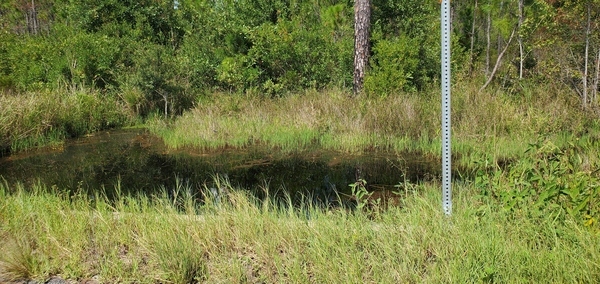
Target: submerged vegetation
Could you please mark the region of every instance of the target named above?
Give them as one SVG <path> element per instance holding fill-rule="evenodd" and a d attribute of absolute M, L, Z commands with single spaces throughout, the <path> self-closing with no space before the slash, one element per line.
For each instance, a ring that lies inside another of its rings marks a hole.
<path fill-rule="evenodd" d="M 440 192 L 437 183 L 419 183 L 404 191 L 401 206 L 380 210 L 373 208 L 364 210 L 324 209 L 305 204 L 297 206 L 269 198 L 259 200 L 225 183 L 229 192 L 218 199 L 212 198 L 208 189 L 197 191 L 187 188 L 157 196 L 122 196 L 109 201 L 100 194 L 91 197 L 81 195 L 67 196 L 55 188 L 38 185 L 30 187 L 0 185 L 0 250 L 0 280 L 30 279 L 43 280 L 55 275 L 68 279 L 81 281 L 92 278 L 108 283 L 121 282 L 154 283 L 228 282 L 305 283 L 354 282 L 368 283 L 457 282 L 540 282 L 549 283 L 574 282 L 592 283 L 600 277 L 600 233 L 582 225 L 570 215 L 538 214 L 536 209 L 523 206 L 517 211 L 507 210 L 491 199 L 481 195 L 478 187 L 470 183 L 455 184 L 454 216 L 449 220 L 439 208 Z"/>

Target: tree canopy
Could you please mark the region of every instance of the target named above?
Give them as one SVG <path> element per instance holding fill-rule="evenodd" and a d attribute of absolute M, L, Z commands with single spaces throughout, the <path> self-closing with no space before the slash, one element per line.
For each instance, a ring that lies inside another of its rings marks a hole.
<path fill-rule="evenodd" d="M 215 91 L 254 92 L 270 96 L 279 96 L 306 88 L 351 87 L 353 76 L 353 1 L 325 0 L 134 0 L 7 0 L 0 5 L 0 87 L 19 91 L 43 88 L 96 88 L 108 94 L 119 94 L 129 103 L 139 103 L 141 113 L 163 106 L 160 102 L 170 100 L 172 109 L 179 111 L 187 108 L 198 94 Z M 519 80 L 567 84 L 580 96 L 586 91 L 588 102 L 596 100 L 600 46 L 598 28 L 599 0 L 461 0 L 453 2 L 453 68 L 459 76 L 470 76 L 484 84 L 495 61 L 500 63 L 494 82 L 504 88 L 515 89 Z M 439 79 L 439 1 L 409 1 L 372 0 L 372 6 L 369 68 L 364 81 L 366 95 L 383 96 L 404 91 L 422 90 Z M 519 40 L 507 45 L 513 29 Z M 505 48 L 504 58 L 496 60 Z"/>

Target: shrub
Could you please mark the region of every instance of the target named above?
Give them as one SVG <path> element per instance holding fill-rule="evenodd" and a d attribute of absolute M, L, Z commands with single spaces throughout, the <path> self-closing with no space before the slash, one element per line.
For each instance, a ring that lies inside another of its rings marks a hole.
<path fill-rule="evenodd" d="M 589 158 L 597 155 L 598 141 L 590 141 L 570 143 L 564 148 L 558 148 L 552 143 L 540 139 L 538 142 L 531 144 L 527 151 L 529 155 L 515 163 L 505 170 L 498 169 L 490 173 L 480 170 L 476 178 L 476 184 L 481 190 L 482 195 L 499 201 L 504 209 L 515 213 L 524 212 L 531 214 L 555 214 L 558 218 L 566 212 L 582 222 L 587 226 L 596 226 L 600 217 L 600 207 L 598 201 L 600 197 L 600 178 L 598 170 L 598 160 Z"/>
<path fill-rule="evenodd" d="M 390 93 L 397 93 L 412 86 L 415 73 L 419 63 L 418 55 L 419 45 L 419 41 L 403 36 L 389 40 L 384 39 L 377 41 L 373 48 L 374 55 L 371 60 L 371 69 L 365 80 L 365 90 L 367 94 L 374 95 L 386 95 Z"/>

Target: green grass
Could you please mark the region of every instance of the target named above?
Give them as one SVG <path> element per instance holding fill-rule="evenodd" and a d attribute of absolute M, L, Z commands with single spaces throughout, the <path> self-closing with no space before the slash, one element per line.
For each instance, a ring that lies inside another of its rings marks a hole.
<path fill-rule="evenodd" d="M 588 228 L 569 218 L 560 221 L 551 215 L 532 216 L 503 210 L 491 200 L 482 198 L 475 186 L 468 183 L 454 183 L 454 215 L 448 218 L 442 215 L 439 184 L 427 183 L 415 186 L 401 202 L 402 206 L 367 212 L 338 209 L 322 210 L 306 204 L 293 207 L 268 200 L 258 200 L 226 184 L 229 194 L 219 205 L 213 202 L 199 203 L 192 196 L 202 190 L 181 187 L 177 195 L 122 197 L 109 202 L 99 194 L 93 197 L 61 195 L 58 190 L 40 185 L 30 187 L 0 185 L 0 270 L 1 280 L 28 279 L 43 280 L 55 275 L 68 279 L 79 280 L 94 277 L 105 283 L 188 283 L 194 281 L 209 283 L 468 283 L 476 282 L 593 283 L 600 279 L 600 235 L 597 230 Z"/>
<path fill-rule="evenodd" d="M 147 124 L 150 130 L 160 136 L 172 148 L 190 147 L 202 148 L 243 147 L 253 144 L 263 144 L 286 150 L 316 147 L 352 152 L 370 150 L 416 151 L 436 155 L 440 154 L 440 94 L 434 89 L 420 93 L 402 93 L 379 97 L 367 97 L 351 98 L 348 93 L 340 90 L 310 91 L 281 98 L 270 99 L 254 95 L 214 94 L 199 100 L 196 107 L 171 121 L 156 119 L 150 120 Z M 595 116 L 592 112 L 582 112 L 576 98 L 566 95 L 570 91 L 555 89 L 551 86 L 538 86 L 534 89 L 522 90 L 530 96 L 497 91 L 478 92 L 474 84 L 467 82 L 454 85 L 452 103 L 453 151 L 460 157 L 459 162 L 466 165 L 483 155 L 491 156 L 495 161 L 519 158 L 529 143 L 535 142 L 541 135 L 550 137 L 561 143 L 584 136 L 590 131 L 600 129 Z"/>
<path fill-rule="evenodd" d="M 124 126 L 129 124 L 135 120 L 130 111 L 114 97 L 91 90 L 62 90 L 21 93 L 16 94 L 0 93 L 0 150 L 15 152 L 36 147 L 61 144 L 66 138 L 79 136 L 104 129 Z"/>
<path fill-rule="evenodd" d="M 40 184 L 29 186 L 0 184 L 0 282 L 24 279 L 45 280 L 54 275 L 78 281 L 94 277 L 105 283 L 187 283 L 195 281 L 209 283 L 470 283 L 474 282 L 593 283 L 600 279 L 600 233 L 597 229 L 597 205 L 579 212 L 594 212 L 590 217 L 566 214 L 565 209 L 587 204 L 584 198 L 597 198 L 597 187 L 579 182 L 584 178 L 597 185 L 598 176 L 600 128 L 594 114 L 581 112 L 578 101 L 547 85 L 526 91 L 527 97 L 512 93 L 492 92 L 477 93 L 477 88 L 464 84 L 453 88 L 453 152 L 459 163 L 479 172 L 475 181 L 454 183 L 454 214 L 450 219 L 442 215 L 439 183 L 428 182 L 412 186 L 398 207 L 363 212 L 340 209 L 323 210 L 307 204 L 280 203 L 270 199 L 258 200 L 244 191 L 224 184 L 230 194 L 220 202 L 199 202 L 194 197 L 203 195 L 206 189 L 177 186 L 175 191 L 156 196 L 120 196 L 110 201 L 100 192 L 95 196 L 67 195 L 59 189 Z M 439 156 L 439 95 L 435 92 L 394 94 L 384 97 L 351 98 L 345 91 L 331 90 L 324 92 L 311 91 L 276 99 L 247 95 L 216 94 L 201 98 L 194 109 L 173 120 L 151 119 L 147 126 L 173 148 L 192 146 L 200 148 L 243 147 L 253 144 L 264 144 L 284 150 L 317 147 L 347 151 L 377 150 L 416 151 Z M 101 94 L 68 92 L 55 95 L 43 92 L 16 96 L 0 95 L 0 145 L 15 150 L 60 141 L 67 137 L 134 120 L 113 100 L 102 100 Z M 553 197 L 547 210 L 536 205 L 545 191 Z M 522 160 L 506 170 L 498 166 L 501 162 Z M 542 145 L 533 153 L 526 153 L 530 143 Z M 596 219 L 589 227 L 581 223 Z M 581 187 L 579 196 L 571 191 Z"/>
<path fill-rule="evenodd" d="M 436 87 L 419 93 L 399 93 L 378 97 L 363 96 L 352 99 L 347 91 L 336 89 L 320 91 L 307 91 L 278 98 L 269 98 L 255 94 L 242 95 L 217 93 L 199 98 L 194 108 L 170 120 L 165 120 L 158 116 L 149 119 L 145 125 L 173 148 L 189 147 L 202 148 L 244 147 L 254 144 L 262 144 L 288 151 L 315 147 L 352 152 L 371 150 L 415 151 L 436 155 L 440 154 L 440 94 Z M 519 158 L 528 144 L 536 141 L 541 134 L 550 137 L 560 143 L 579 138 L 599 129 L 597 118 L 592 112 L 582 112 L 577 98 L 569 95 L 571 91 L 548 85 L 541 85 L 511 92 L 490 90 L 479 94 L 476 83 L 465 80 L 453 86 L 452 112 L 453 136 L 452 146 L 459 163 L 466 165 L 483 156 L 489 156 L 496 161 Z M 30 92 L 21 94 L 0 94 L 0 151 L 17 151 L 34 147 L 59 144 L 66 138 L 82 135 L 106 128 L 127 126 L 140 121 L 133 108 L 119 97 L 83 89 Z"/>

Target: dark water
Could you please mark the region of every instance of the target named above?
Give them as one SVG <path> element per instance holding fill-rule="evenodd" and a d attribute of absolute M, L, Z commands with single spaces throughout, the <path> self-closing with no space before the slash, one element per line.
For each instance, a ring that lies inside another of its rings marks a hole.
<path fill-rule="evenodd" d="M 10 183 L 21 182 L 26 184 L 38 182 L 69 191 L 82 191 L 90 193 L 103 189 L 109 197 L 114 196 L 117 181 L 122 193 L 130 194 L 143 193 L 152 194 L 161 190 L 174 188 L 178 181 L 199 190 L 206 186 L 211 187 L 215 176 L 227 177 L 233 186 L 251 190 L 260 196 L 263 192 L 263 187 L 268 186 L 271 196 L 287 192 L 294 198 L 302 195 L 320 199 L 329 199 L 334 192 L 350 193 L 349 184 L 360 178 L 366 179 L 370 190 L 394 190 L 394 186 L 405 180 L 414 182 L 439 176 L 440 168 L 438 159 L 415 154 L 375 153 L 351 154 L 320 150 L 289 153 L 255 146 L 245 149 L 227 149 L 207 151 L 195 150 L 170 150 L 157 138 L 142 129 L 101 132 L 89 137 L 74 139 L 57 148 L 42 149 L 0 158 L 0 175 Z"/>

